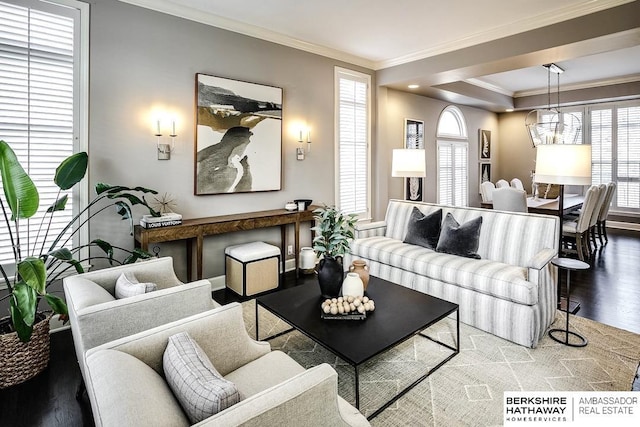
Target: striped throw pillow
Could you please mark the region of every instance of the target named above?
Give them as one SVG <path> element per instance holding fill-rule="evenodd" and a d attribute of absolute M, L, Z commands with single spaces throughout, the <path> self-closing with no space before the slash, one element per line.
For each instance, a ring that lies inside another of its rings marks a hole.
<path fill-rule="evenodd" d="M 157 285 L 154 283 L 140 283 L 131 272 L 125 272 L 120 275 L 116 281 L 115 292 L 116 299 L 120 299 L 143 294 L 157 290 Z"/>
<path fill-rule="evenodd" d="M 185 412 L 191 423 L 197 423 L 227 408 L 240 401 L 240 396 L 235 384 L 223 378 L 213 366 L 203 351 L 187 332 L 181 332 L 170 337 L 163 356 L 163 367 L 166 379 L 169 386 Z"/>

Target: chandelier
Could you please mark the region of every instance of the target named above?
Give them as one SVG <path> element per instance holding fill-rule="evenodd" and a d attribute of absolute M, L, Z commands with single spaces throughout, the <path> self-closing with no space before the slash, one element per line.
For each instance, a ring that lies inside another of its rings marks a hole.
<path fill-rule="evenodd" d="M 543 144 L 570 144 L 579 143 L 578 138 L 581 128 L 580 119 L 575 115 L 571 113 L 564 113 L 560 112 L 560 74 L 565 71 L 555 64 L 551 63 L 543 65 L 547 69 L 548 79 L 548 105 L 547 109 L 536 109 L 529 112 L 525 119 L 525 124 L 534 147 Z M 557 74 L 557 104 L 556 108 L 551 108 L 551 72 Z"/>

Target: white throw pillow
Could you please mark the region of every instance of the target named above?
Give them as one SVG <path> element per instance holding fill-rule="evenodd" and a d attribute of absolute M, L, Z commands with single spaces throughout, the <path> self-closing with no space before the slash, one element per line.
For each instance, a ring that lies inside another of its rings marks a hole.
<path fill-rule="evenodd" d="M 213 366 L 204 352 L 187 332 L 181 332 L 170 337 L 163 356 L 163 365 L 166 381 L 185 412 L 191 423 L 195 424 L 227 408 L 240 401 L 240 396 L 235 384 L 223 378 Z"/>
<path fill-rule="evenodd" d="M 140 283 L 131 272 L 124 272 L 117 278 L 115 289 L 115 295 L 117 299 L 120 299 L 143 294 L 157 290 L 157 285 L 153 283 Z"/>

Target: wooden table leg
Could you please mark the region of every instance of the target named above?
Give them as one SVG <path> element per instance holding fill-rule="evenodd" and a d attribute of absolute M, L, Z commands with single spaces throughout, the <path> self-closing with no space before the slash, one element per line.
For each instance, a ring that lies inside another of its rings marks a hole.
<path fill-rule="evenodd" d="M 199 280 L 203 278 L 203 237 L 201 233 L 196 237 L 196 267 L 197 279 Z"/>
<path fill-rule="evenodd" d="M 294 240 L 295 238 L 294 242 L 295 270 L 296 278 L 300 277 L 299 276 L 298 253 L 299 255 L 300 250 L 299 245 L 300 247 L 300 222 L 299 220 L 295 222 L 294 227 Z"/>
<path fill-rule="evenodd" d="M 282 224 L 281 226 L 280 224 L 281 236 L 281 249 L 282 273 L 284 273 L 285 272 L 286 254 L 287 253 L 286 248 L 286 230 L 287 224 Z"/>
<path fill-rule="evenodd" d="M 192 282 L 193 264 L 193 239 L 186 239 L 186 253 L 187 275 L 187 282 Z"/>

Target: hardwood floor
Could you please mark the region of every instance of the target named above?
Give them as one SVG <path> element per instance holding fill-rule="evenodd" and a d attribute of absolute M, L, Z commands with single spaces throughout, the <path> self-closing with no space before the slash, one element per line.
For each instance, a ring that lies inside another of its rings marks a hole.
<path fill-rule="evenodd" d="M 571 274 L 571 299 L 580 302 L 581 307 L 577 315 L 640 334 L 640 233 L 610 229 L 609 234 L 609 243 L 597 252 L 591 269 Z M 79 402 L 75 399 L 76 388 L 80 380 L 80 374 L 76 359 L 70 330 L 52 333 L 50 366 L 38 377 L 12 388 L 0 390 L 0 425 L 4 427 L 46 426 L 53 427 L 92 426 L 93 422 L 89 403 L 86 396 Z M 288 287 L 316 279 L 313 276 L 302 276 L 297 280 L 292 271 L 283 276 L 283 287 Z M 240 299 L 231 292 L 222 290 L 214 292 L 214 299 L 223 304 Z M 564 290 L 564 277 L 561 284 Z"/>

